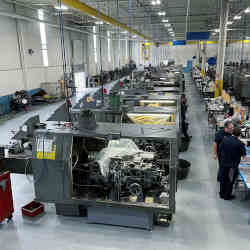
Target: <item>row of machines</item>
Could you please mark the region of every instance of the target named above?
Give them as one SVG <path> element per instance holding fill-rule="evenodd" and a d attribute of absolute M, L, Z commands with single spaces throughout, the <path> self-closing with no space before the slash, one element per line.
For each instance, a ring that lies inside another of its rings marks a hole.
<path fill-rule="evenodd" d="M 237 100 L 240 100 L 249 102 L 250 96 L 250 64 L 244 63 L 238 64 L 240 63 L 233 63 L 231 62 L 225 66 L 224 73 L 224 88 L 225 90 L 229 90 L 231 91 L 231 95 L 235 96 Z"/>
<path fill-rule="evenodd" d="M 235 96 L 236 100 L 241 101 L 245 105 L 249 107 L 250 103 L 250 63 L 235 63 L 231 62 L 225 66 L 224 77 L 224 84 L 226 84 L 227 90 L 231 91 L 231 95 Z M 249 148 L 249 110 L 248 112 L 247 119 L 243 121 L 241 125 L 242 127 L 242 135 L 247 145 L 247 158 L 243 161 L 241 161 L 239 168 L 239 174 L 241 178 L 238 179 L 237 188 L 244 196 L 244 199 L 248 198 L 250 187 L 250 179 Z"/>
<path fill-rule="evenodd" d="M 225 65 L 224 72 L 223 90 L 222 96 L 209 98 L 207 95 L 204 99 L 206 108 L 208 115 L 208 124 L 213 125 L 214 131 L 212 139 L 214 139 L 214 133 L 219 129 L 223 128 L 225 119 L 228 118 L 232 119 L 235 126 L 240 126 L 241 130 L 241 139 L 246 145 L 247 156 L 245 160 L 242 160 L 239 166 L 239 175 L 235 187 L 235 191 L 239 197 L 245 199 L 249 198 L 250 184 L 250 136 L 249 105 L 250 78 L 249 69 L 249 64 L 230 63 Z M 193 78 L 194 82 L 201 80 L 199 69 L 193 69 Z M 211 79 L 215 79 L 215 70 L 210 70 L 208 77 Z"/>
<path fill-rule="evenodd" d="M 154 224 L 161 224 L 168 225 L 176 209 L 175 196 L 177 189 L 176 171 L 177 173 L 180 130 L 180 95 L 183 83 L 182 72 L 173 66 L 169 68 L 164 68 L 150 79 L 137 83 L 131 82 L 121 85 L 119 81 L 115 84 L 110 92 L 104 96 L 101 88 L 92 95 L 87 95 L 82 98 L 71 108 L 68 114 L 66 104 L 56 110 L 47 122 L 41 124 L 38 115 L 27 120 L 13 138 L 14 142 L 8 146 L 8 156 L 2 160 L 4 168 L 14 173 L 27 174 L 34 174 L 35 201 L 55 204 L 57 214 L 67 216 L 87 216 L 89 223 L 99 223 L 142 228 L 151 230 Z"/>
<path fill-rule="evenodd" d="M 231 62 L 226 64 L 224 68 L 223 85 L 223 89 L 227 91 L 231 96 L 235 96 L 236 100 L 240 101 L 240 100 L 248 104 L 250 100 L 250 64 L 246 63 L 240 63 L 242 64 L 236 63 Z M 194 68 L 192 72 L 192 77 L 197 86 L 200 90 L 202 97 L 213 97 L 215 88 L 215 78 L 216 72 L 214 67 L 209 67 L 205 79 L 202 79 L 200 73 L 200 69 Z"/>
<path fill-rule="evenodd" d="M 98 75 L 92 76 L 92 77 L 88 79 L 88 87 L 96 87 L 101 85 L 102 84 L 106 84 L 110 82 L 111 81 L 117 80 L 121 78 L 129 75 L 133 73 L 131 72 L 136 72 L 136 64 L 132 60 L 127 64 L 120 68 L 122 69 L 117 68 L 111 71 L 103 71 Z"/>

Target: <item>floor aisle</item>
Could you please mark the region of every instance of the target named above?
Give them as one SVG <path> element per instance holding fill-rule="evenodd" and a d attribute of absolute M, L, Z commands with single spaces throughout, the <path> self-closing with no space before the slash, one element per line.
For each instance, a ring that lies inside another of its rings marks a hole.
<path fill-rule="evenodd" d="M 13 175 L 12 180 L 16 212 L 12 223 L 0 225 L 0 249 L 9 250 L 42 250 L 46 249 L 61 250 L 81 249 L 86 250 L 114 250 L 118 249 L 135 250 L 159 250 L 192 249 L 227 250 L 231 249 L 244 250 L 248 249 L 250 242 L 250 225 L 248 225 L 248 214 L 250 210 L 250 202 L 237 200 L 233 201 L 220 200 L 217 193 L 216 172 L 216 164 L 212 159 L 211 145 L 207 141 L 206 129 L 207 125 L 204 109 L 200 102 L 199 96 L 194 86 L 187 82 L 187 93 L 189 104 L 189 117 L 193 139 L 188 152 L 181 154 L 182 158 L 189 160 L 192 164 L 190 174 L 186 180 L 179 182 L 177 196 L 177 210 L 172 224 L 167 228 L 155 227 L 153 232 L 128 228 L 116 227 L 101 225 L 88 225 L 85 218 L 77 218 L 56 216 L 54 205 L 46 205 L 46 215 L 34 221 L 21 217 L 20 207 L 33 199 L 33 184 L 28 181 L 25 176 Z M 1 139 L 4 133 L 17 124 L 15 120 L 0 127 Z M 40 111 L 46 114 L 47 110 Z"/>

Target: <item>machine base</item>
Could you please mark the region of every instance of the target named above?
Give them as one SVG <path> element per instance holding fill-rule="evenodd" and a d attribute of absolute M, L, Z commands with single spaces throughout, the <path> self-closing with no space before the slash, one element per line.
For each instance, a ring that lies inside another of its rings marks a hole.
<path fill-rule="evenodd" d="M 88 223 L 92 223 L 103 224 L 121 226 L 139 228 L 150 230 L 152 230 L 153 226 L 153 212 L 149 211 L 145 211 L 141 210 L 142 211 L 126 208 L 104 207 L 89 207 L 88 210 Z"/>

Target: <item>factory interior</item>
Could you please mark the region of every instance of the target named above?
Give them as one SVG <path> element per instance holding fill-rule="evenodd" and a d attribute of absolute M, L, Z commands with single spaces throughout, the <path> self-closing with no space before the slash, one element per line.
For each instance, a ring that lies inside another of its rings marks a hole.
<path fill-rule="evenodd" d="M 250 0 L 16 0 L 0 0 L 0 250 L 70 250 L 74 249 L 95 250 L 166 250 L 202 250 L 245 250 L 250 244 L 250 89 Z"/>

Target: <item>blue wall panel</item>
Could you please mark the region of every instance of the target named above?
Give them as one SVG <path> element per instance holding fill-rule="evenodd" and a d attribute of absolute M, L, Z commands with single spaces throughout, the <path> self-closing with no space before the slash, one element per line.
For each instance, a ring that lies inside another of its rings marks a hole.
<path fill-rule="evenodd" d="M 187 32 L 186 39 L 189 40 L 208 40 L 210 36 L 210 32 Z"/>
<path fill-rule="evenodd" d="M 174 46 L 177 46 L 186 45 L 186 40 L 174 40 L 173 43 Z"/>

